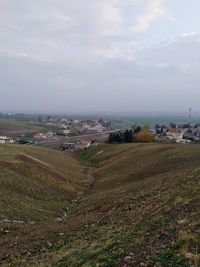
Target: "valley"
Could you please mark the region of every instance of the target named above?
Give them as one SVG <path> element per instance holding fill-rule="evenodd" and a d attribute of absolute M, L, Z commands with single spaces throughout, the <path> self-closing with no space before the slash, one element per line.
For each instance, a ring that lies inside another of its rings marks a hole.
<path fill-rule="evenodd" d="M 38 146 L 2 145 L 0 149 L 1 205 L 0 209 L 1 223 L 0 241 L 2 266 L 120 266 L 198 266 L 200 259 L 199 249 L 200 241 L 200 208 L 200 145 L 157 144 L 153 143 L 145 144 L 136 144 L 115 145 L 103 144 L 85 151 L 72 154 Z"/>

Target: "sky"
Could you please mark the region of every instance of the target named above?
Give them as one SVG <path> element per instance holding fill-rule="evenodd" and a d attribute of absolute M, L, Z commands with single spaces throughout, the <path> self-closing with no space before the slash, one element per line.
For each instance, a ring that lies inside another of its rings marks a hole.
<path fill-rule="evenodd" d="M 139 112 L 152 113 L 183 112 L 191 106 L 195 112 L 200 112 L 199 100 L 200 96 L 200 18 L 199 14 L 200 6 L 200 0 L 57 0 L 0 0 L 0 112 L 51 113 L 108 113 Z"/>

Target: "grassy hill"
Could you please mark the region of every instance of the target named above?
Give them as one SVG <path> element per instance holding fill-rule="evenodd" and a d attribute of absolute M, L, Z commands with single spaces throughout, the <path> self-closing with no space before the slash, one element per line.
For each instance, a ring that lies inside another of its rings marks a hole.
<path fill-rule="evenodd" d="M 69 168 L 74 174 L 74 178 L 84 182 L 85 176 L 77 177 L 77 171 L 83 175 L 87 169 L 87 175 L 96 177 L 93 183 L 78 199 L 70 208 L 70 214 L 60 222 L 53 221 L 42 226 L 35 224 L 34 226 L 27 224 L 22 227 L 30 236 L 23 241 L 29 242 L 32 237 L 35 241 L 32 245 L 26 248 L 13 244 L 13 249 L 10 253 L 18 258 L 4 257 L 5 264 L 10 262 L 12 266 L 101 266 L 181 266 L 200 266 L 200 145 L 154 144 L 123 144 L 121 145 L 102 145 L 80 153 L 76 156 L 80 163 L 72 158 L 73 166 L 79 167 L 72 168 L 66 165 L 66 170 L 58 158 L 58 154 L 45 160 L 45 148 L 37 148 L 29 153 L 29 157 L 37 158 L 38 163 L 44 162 L 52 167 L 55 161 L 54 171 L 64 175 L 65 171 L 69 176 Z M 11 241 L 16 234 L 16 226 L 5 225 L 4 229 L 10 228 L 3 235 L 4 244 Z M 10 157 L 14 160 L 23 160 L 16 157 L 17 145 L 14 152 L 4 153 L 4 162 Z M 67 188 L 67 192 L 84 192 L 76 183 L 71 189 Z M 28 154 L 28 147 L 20 148 L 21 153 Z M 45 243 L 38 237 L 42 234 L 46 238 Z M 17 231 L 22 231 L 19 225 Z M 37 246 L 34 246 L 37 239 Z"/>
<path fill-rule="evenodd" d="M 0 199 L 1 204 L 0 209 L 0 220 L 38 221 L 44 221 L 61 216 L 62 217 L 67 207 L 69 201 L 75 198 L 79 192 L 82 192 L 87 183 L 88 178 L 83 167 L 74 159 L 63 153 L 45 148 L 26 146 L 10 146 L 0 145 L 0 186 L 1 190 Z"/>

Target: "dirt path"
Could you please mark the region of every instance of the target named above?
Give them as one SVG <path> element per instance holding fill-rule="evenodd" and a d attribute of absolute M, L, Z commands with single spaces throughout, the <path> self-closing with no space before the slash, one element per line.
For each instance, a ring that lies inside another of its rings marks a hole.
<path fill-rule="evenodd" d="M 42 161 L 37 159 L 37 158 L 31 156 L 23 152 L 19 151 L 16 151 L 20 154 L 26 156 L 26 157 L 31 159 L 36 162 L 41 164 L 47 167 L 52 167 L 50 165 Z"/>

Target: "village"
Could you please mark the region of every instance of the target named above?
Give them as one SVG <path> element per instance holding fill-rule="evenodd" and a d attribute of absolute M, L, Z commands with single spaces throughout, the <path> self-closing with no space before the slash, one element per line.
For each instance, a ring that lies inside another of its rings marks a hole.
<path fill-rule="evenodd" d="M 16 143 L 20 144 L 39 145 L 50 143 L 55 143 L 57 149 L 74 152 L 78 150 L 88 149 L 92 146 L 97 145 L 100 137 L 105 137 L 101 139 L 106 141 L 110 133 L 124 130 L 123 125 L 120 129 L 116 129 L 113 122 L 105 120 L 101 118 L 97 120 L 87 119 L 82 120 L 80 119 L 71 119 L 63 117 L 39 116 L 37 122 L 44 130 L 39 132 L 35 132 L 32 134 L 19 134 L 15 136 L 4 135 L 0 136 L 0 144 L 12 144 Z M 200 123 L 191 123 L 191 114 L 189 114 L 189 120 L 185 123 L 176 123 L 172 122 L 168 124 L 158 123 L 151 127 L 147 127 L 149 132 L 153 134 L 154 138 L 154 142 L 187 144 L 193 142 L 197 143 L 200 142 Z M 139 126 L 141 129 L 145 127 L 144 125 L 130 125 L 127 128 L 132 129 Z"/>
<path fill-rule="evenodd" d="M 112 131 L 112 125 L 110 121 L 106 121 L 102 119 L 94 120 L 89 119 L 83 120 L 78 119 L 56 118 L 50 116 L 44 117 L 38 116 L 37 122 L 44 131 L 33 133 L 35 134 L 25 133 L 19 133 L 14 136 L 9 136 L 5 135 L 0 137 L 0 144 L 12 144 L 16 143 L 20 144 L 39 145 L 50 143 L 55 143 L 57 148 L 61 150 L 67 150 L 73 152 L 79 150 L 86 149 L 92 146 L 97 144 L 93 139 L 102 137 L 107 138 L 108 132 Z"/>
<path fill-rule="evenodd" d="M 41 116 L 38 119 L 39 123 L 43 124 L 43 125 L 51 128 L 56 129 L 56 135 L 67 136 L 73 136 L 91 134 L 98 134 L 103 133 L 111 129 L 111 122 L 109 121 L 104 121 L 103 119 L 95 120 L 88 119 L 84 120 L 77 119 L 57 118 L 49 116 L 43 119 Z"/>
<path fill-rule="evenodd" d="M 190 106 L 189 110 L 189 114 L 187 123 L 176 123 L 172 122 L 167 125 L 165 124 L 156 124 L 155 127 L 155 141 L 157 142 L 180 143 L 185 144 L 193 142 L 197 142 L 196 143 L 200 142 L 200 123 L 193 123 L 192 125 L 192 109 Z"/>
<path fill-rule="evenodd" d="M 200 142 L 200 124 L 191 125 L 189 124 L 181 124 L 170 123 L 169 125 L 161 124 L 157 124 L 156 123 L 154 132 L 155 134 L 155 142 L 159 142 L 176 143 L 180 143 L 184 144 L 194 142 Z"/>

